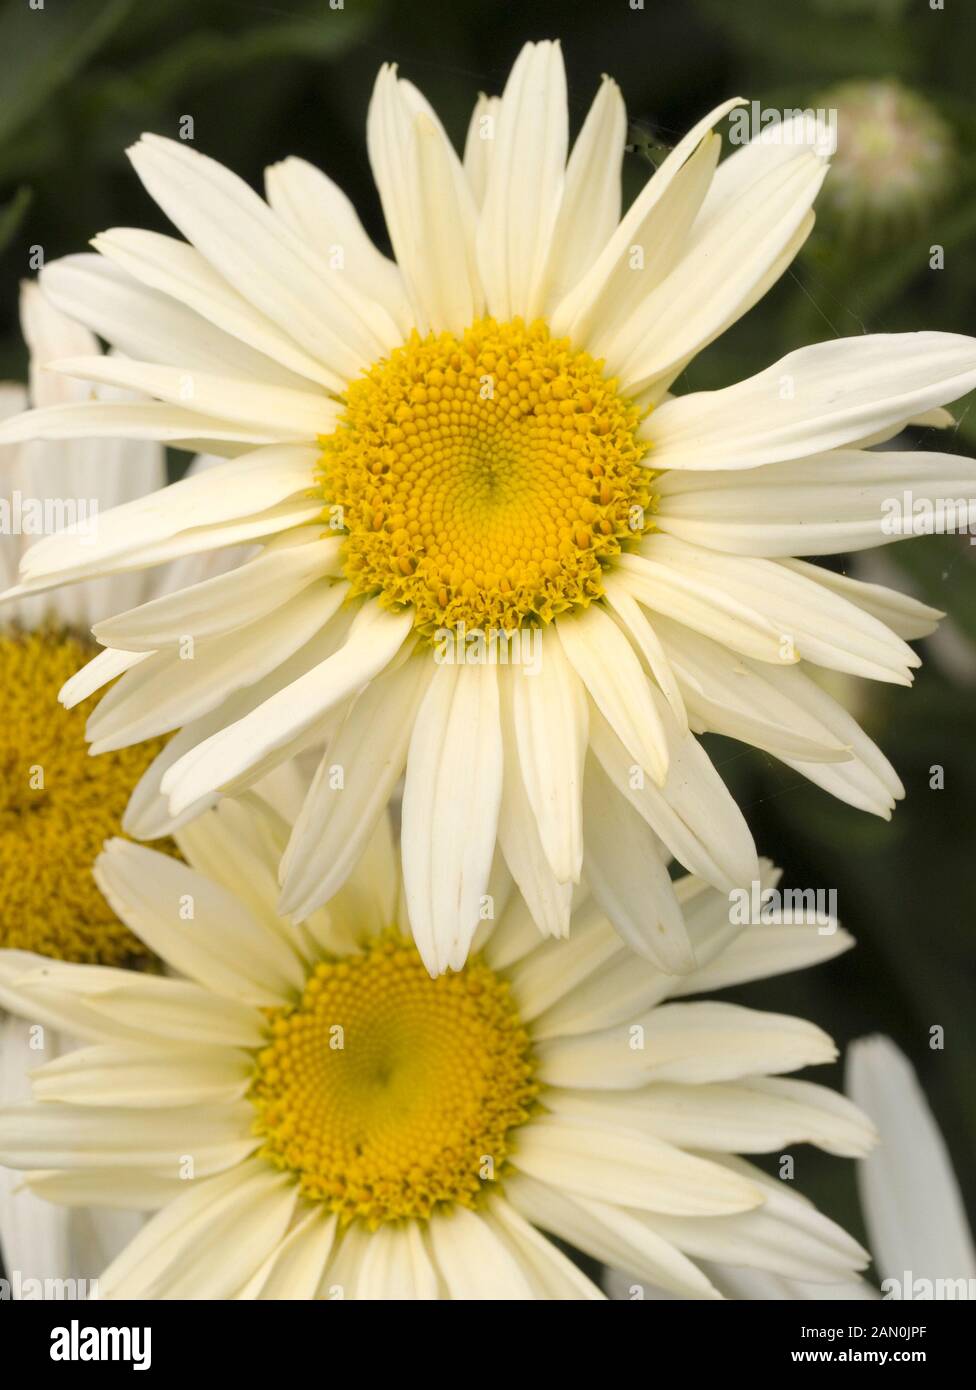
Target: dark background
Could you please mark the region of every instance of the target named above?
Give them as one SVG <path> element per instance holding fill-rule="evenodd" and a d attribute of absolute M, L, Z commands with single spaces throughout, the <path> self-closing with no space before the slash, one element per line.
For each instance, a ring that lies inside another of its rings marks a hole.
<path fill-rule="evenodd" d="M 839 82 L 895 79 L 927 103 L 944 127 L 944 142 L 895 216 L 880 216 L 865 198 L 858 220 L 831 207 L 829 178 L 816 231 L 796 264 L 761 305 L 689 368 L 682 389 L 720 386 L 758 369 L 795 346 L 837 335 L 925 328 L 971 332 L 976 275 L 976 106 L 972 98 L 976 3 L 950 0 L 942 12 L 923 0 L 673 0 L 632 11 L 627 1 L 349 0 L 337 11 L 324 0 L 268 4 L 230 0 L 48 0 L 35 12 L 26 0 L 2 0 L 0 15 L 0 376 L 23 377 L 24 359 L 16 319 L 16 289 L 34 245 L 49 259 L 78 249 L 106 226 L 137 225 L 169 230 L 130 170 L 122 151 L 145 129 L 175 136 L 181 115 L 193 115 L 195 144 L 259 186 L 263 165 L 294 152 L 322 166 L 352 196 L 372 234 L 386 243 L 365 151 L 365 112 L 377 66 L 391 58 L 431 99 L 459 144 L 477 91 L 500 92 L 511 61 L 526 38 L 562 38 L 576 129 L 605 70 L 618 78 L 634 125 L 624 173 L 628 201 L 685 128 L 722 99 L 737 93 L 776 108 L 821 104 Z M 892 546 L 839 568 L 904 587 L 950 614 L 941 637 L 926 643 L 915 691 L 843 680 L 838 692 L 892 758 L 908 790 L 890 825 L 843 806 L 758 752 L 718 741 L 712 751 L 748 815 L 761 849 L 784 865 L 788 885 L 837 887 L 840 917 L 857 938 L 858 948 L 827 967 L 734 992 L 751 1005 L 810 1016 L 841 1043 L 877 1029 L 890 1034 L 912 1056 L 949 1143 L 973 1216 L 976 1205 L 971 1159 L 976 1139 L 976 1028 L 973 1021 L 975 943 L 970 884 L 976 804 L 976 551 L 965 537 L 936 537 Z M 863 1235 L 851 1164 L 804 1149 L 797 1154 L 797 1184 L 853 1232 Z M 963 401 L 956 430 L 926 446 L 976 452 L 976 413 Z M 945 270 L 929 269 L 929 247 L 945 247 Z M 945 1028 L 945 1051 L 929 1050 L 929 1029 Z M 928 786 L 932 766 L 944 768 L 944 790 Z M 895 148 L 894 165 L 911 158 L 908 140 Z M 816 1076 L 840 1085 L 840 1066 Z M 843 107 L 838 161 L 846 154 Z"/>

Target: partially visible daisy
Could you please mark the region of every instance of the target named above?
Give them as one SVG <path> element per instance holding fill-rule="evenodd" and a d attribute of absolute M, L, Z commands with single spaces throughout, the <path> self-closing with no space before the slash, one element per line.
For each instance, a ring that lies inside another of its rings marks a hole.
<path fill-rule="evenodd" d="M 64 693 L 70 704 L 131 665 L 88 722 L 94 752 L 117 750 L 180 728 L 150 773 L 159 806 L 146 797 L 127 822 L 137 835 L 198 812 L 317 740 L 329 745 L 283 858 L 281 911 L 302 918 L 340 889 L 404 770 L 402 848 L 411 930 L 430 971 L 461 967 L 476 928 L 498 845 L 544 933 L 566 934 L 574 885 L 584 879 L 633 947 L 671 971 L 695 965 L 663 860 L 670 855 L 724 891 L 756 879 L 756 852 L 745 821 L 695 736 L 710 729 L 760 747 L 847 802 L 886 818 L 903 789 L 890 764 L 802 664 L 908 685 L 919 659 L 905 641 L 930 631 L 939 614 L 917 602 L 792 558 L 883 544 L 886 498 L 976 498 L 973 463 L 944 453 L 867 452 L 913 422 L 946 425 L 944 405 L 976 386 L 976 341 L 951 334 L 868 335 L 804 347 L 738 385 L 671 398 L 670 387 L 695 355 L 747 311 L 783 273 L 808 235 L 827 160 L 800 120 L 739 150 L 719 166 L 717 124 L 738 102 L 721 104 L 680 141 L 621 219 L 620 170 L 627 121 L 618 87 L 605 79 L 569 154 L 565 76 L 558 44 L 525 46 L 500 99 L 478 100 L 461 163 L 427 101 L 390 66 L 379 73 L 366 135 L 396 263 L 372 246 L 346 197 L 324 174 L 294 158 L 267 170 L 267 203 L 227 170 L 183 144 L 148 135 L 129 152 L 138 176 L 187 241 L 118 228 L 44 272 L 49 293 L 124 355 L 57 362 L 60 372 L 137 389 L 155 399 L 139 406 L 95 402 L 42 408 L 0 428 L 7 440 L 114 434 L 227 453 L 217 469 L 104 517 L 93 548 L 66 534 L 32 549 L 18 594 L 249 540 L 263 545 L 252 565 L 95 625 L 105 651 Z"/>
<path fill-rule="evenodd" d="M 578 903 L 569 942 L 543 941 L 519 895 L 512 895 L 461 971 L 431 978 L 406 930 L 399 864 L 386 818 L 340 893 L 298 928 L 276 916 L 276 864 L 286 826 L 256 798 L 225 802 L 176 833 L 186 863 L 128 841 L 111 841 L 96 868 L 98 883 L 115 911 L 173 973 L 156 977 L 8 952 L 0 961 L 0 999 L 25 1015 L 72 1031 L 92 1045 L 34 1071 L 34 1102 L 0 1112 L 0 1154 L 42 1197 L 84 1207 L 137 1206 L 157 1212 L 99 1279 L 100 1294 L 112 1298 L 592 1299 L 603 1295 L 543 1232 L 693 1299 L 719 1296 L 697 1263 L 707 1257 L 835 1282 L 865 1262 L 860 1247 L 809 1205 L 734 1156 L 807 1140 L 837 1154 L 861 1155 L 871 1142 L 871 1126 L 842 1096 L 784 1074 L 836 1056 L 828 1036 L 798 1019 L 685 996 L 826 959 L 851 943 L 841 932 L 827 938 L 801 927 L 734 927 L 725 897 L 690 877 L 677 888 L 701 965 L 692 976 L 667 976 L 629 950 L 590 899 Z"/>
<path fill-rule="evenodd" d="M 161 741 L 122 749 L 98 760 L 88 756 L 83 730 L 91 702 L 67 711 L 58 704 L 58 691 L 78 667 L 96 653 L 90 626 L 120 608 L 141 603 L 225 568 L 232 556 L 226 550 L 149 573 L 120 574 L 15 602 L 0 611 L 0 933 L 0 950 L 29 950 L 64 960 L 137 967 L 148 964 L 146 948 L 113 913 L 95 887 L 91 868 L 106 837 L 118 834 L 131 793 L 162 745 Z M 48 530 L 76 515 L 93 542 L 103 512 L 165 485 L 165 454 L 158 442 L 87 439 L 0 447 L 0 573 L 13 583 L 22 555 Z M 0 1176 L 0 1249 L 5 1267 L 29 1279 L 40 1277 L 86 1278 L 116 1248 L 119 1231 L 127 1240 L 134 1226 L 64 1213 L 26 1194 L 14 1195 L 7 1173 Z M 21 299 L 22 330 L 30 350 L 29 400 L 39 408 L 59 408 L 89 398 L 120 404 L 125 393 L 42 372 L 38 364 L 65 353 L 89 355 L 99 352 L 94 336 L 49 304 L 36 284 L 24 283 Z M 59 1035 L 0 1012 L 0 1098 L 9 1103 L 26 1093 L 26 1072 L 40 1060 L 57 1058 L 65 1044 Z M 7 416 L 24 409 L 29 393 L 16 384 L 0 387 L 0 407 Z"/>
<path fill-rule="evenodd" d="M 830 180 L 825 191 L 825 204 L 853 236 L 879 241 L 923 220 L 942 200 L 951 183 L 954 155 L 952 132 L 937 110 L 918 94 L 891 79 L 847 81 L 817 97 L 816 108 L 834 111 L 837 129 L 837 148 Z"/>
<path fill-rule="evenodd" d="M 848 1052 L 847 1089 L 852 1098 L 876 1123 L 881 1140 L 876 1150 L 857 1166 L 859 1189 L 871 1250 L 885 1297 L 976 1299 L 976 1251 L 965 1207 L 946 1146 L 911 1063 L 889 1038 L 875 1035 L 852 1044 Z"/>

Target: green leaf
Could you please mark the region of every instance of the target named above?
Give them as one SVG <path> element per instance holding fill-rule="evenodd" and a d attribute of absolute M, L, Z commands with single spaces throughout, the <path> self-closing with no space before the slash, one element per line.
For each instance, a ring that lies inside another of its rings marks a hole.
<path fill-rule="evenodd" d="M 358 3 L 355 10 L 331 10 L 324 4 L 318 14 L 252 27 L 233 35 L 204 29 L 189 34 L 115 82 L 116 94 L 127 93 L 142 100 L 162 100 L 169 95 L 256 66 L 260 67 L 277 58 L 298 58 L 314 62 L 341 53 L 361 38 L 372 22 L 375 4 Z"/>
<path fill-rule="evenodd" d="M 21 186 L 12 198 L 0 207 L 0 254 L 4 251 L 17 230 L 32 200 L 32 190 L 26 186 Z"/>
<path fill-rule="evenodd" d="M 3 91 L 3 101 L 0 105 L 0 141 L 5 140 L 40 110 L 56 91 L 71 79 L 114 33 L 134 4 L 134 0 L 107 0 L 68 4 L 63 0 L 47 0 L 43 8 L 33 9 L 23 0 L 7 0 L 0 12 L 0 54 L 4 55 L 0 69 L 0 87 Z"/>

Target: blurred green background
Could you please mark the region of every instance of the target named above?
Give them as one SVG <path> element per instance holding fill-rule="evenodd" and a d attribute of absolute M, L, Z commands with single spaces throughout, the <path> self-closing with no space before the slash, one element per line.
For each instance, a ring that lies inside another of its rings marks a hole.
<path fill-rule="evenodd" d="M 556 36 L 563 39 L 573 120 L 577 128 L 604 70 L 620 81 L 634 126 L 624 169 L 628 201 L 686 127 L 724 97 L 740 94 L 774 108 L 832 104 L 839 84 L 884 83 L 854 94 L 874 122 L 859 132 L 841 114 L 836 193 L 829 178 L 816 230 L 795 266 L 758 307 L 688 370 L 682 390 L 725 385 L 803 343 L 838 335 L 926 328 L 971 332 L 976 291 L 976 105 L 972 98 L 976 5 L 956 2 L 934 11 L 925 0 L 735 0 L 646 1 L 641 11 L 620 0 L 582 3 L 481 0 L 347 0 L 340 10 L 323 0 L 153 0 L 48 0 L 36 11 L 24 0 L 2 0 L 0 15 L 0 376 L 23 377 L 24 357 L 16 320 L 16 282 L 29 271 L 29 247 L 40 246 L 46 259 L 84 248 L 92 234 L 116 224 L 168 228 L 128 167 L 123 151 L 144 129 L 175 136 L 181 116 L 193 116 L 195 144 L 259 186 L 263 165 L 294 152 L 324 167 L 352 196 L 377 241 L 386 242 L 365 151 L 363 122 L 378 63 L 392 58 L 424 90 L 459 143 L 477 90 L 498 92 L 523 40 Z M 746 1003 L 814 1018 L 841 1042 L 879 1029 L 893 1036 L 918 1067 L 976 1217 L 972 1155 L 976 1146 L 976 946 L 969 879 L 976 813 L 976 551 L 965 537 L 934 537 L 834 561 L 841 570 L 906 587 L 950 615 L 942 635 L 922 645 L 925 662 L 914 691 L 862 683 L 841 692 L 897 766 L 908 793 L 890 825 L 844 807 L 762 754 L 719 741 L 712 751 L 748 815 L 761 849 L 785 866 L 787 884 L 837 888 L 840 915 L 859 947 L 827 968 L 733 992 Z M 802 1148 L 797 1155 L 797 1184 L 857 1234 L 863 1234 L 851 1165 Z M 976 411 L 963 401 L 956 430 L 924 441 L 927 447 L 976 453 Z M 945 1051 L 929 1050 L 929 1029 L 945 1029 Z M 944 247 L 945 269 L 929 269 L 931 246 Z M 944 790 L 929 788 L 932 766 L 944 767 Z"/>

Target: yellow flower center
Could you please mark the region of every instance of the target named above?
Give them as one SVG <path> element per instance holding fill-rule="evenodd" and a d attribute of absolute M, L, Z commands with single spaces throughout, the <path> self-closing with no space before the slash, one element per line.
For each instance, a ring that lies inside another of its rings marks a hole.
<path fill-rule="evenodd" d="M 354 592 L 376 594 L 388 605 L 413 604 L 418 628 L 428 636 L 447 626 L 511 631 L 528 622 L 544 621 L 601 596 L 603 565 L 644 531 L 652 473 L 640 464 L 647 446 L 635 437 L 640 410 L 616 392 L 616 381 L 603 376 L 602 363 L 550 335 L 545 323 L 481 319 L 461 335 L 413 336 L 349 387 L 344 417 L 335 433 L 321 440 L 320 481 L 331 519 L 348 533 L 345 567 Z"/>
<path fill-rule="evenodd" d="M 476 1204 L 486 1185 L 502 1175 L 512 1130 L 528 1118 L 538 1092 L 527 1035 L 511 1002 L 508 985 L 476 957 L 462 971 L 431 979 L 414 945 L 391 932 L 373 941 L 360 955 L 318 964 L 298 1005 L 270 1011 L 271 1043 L 260 1053 L 250 1097 L 258 1112 L 257 1132 L 265 1137 L 261 1153 L 276 1166 L 296 1173 L 303 1195 L 327 1203 L 345 1222 L 359 1217 L 374 1227 L 387 1220 L 428 1217 L 437 1203 Z"/>
<path fill-rule="evenodd" d="M 0 635 L 0 946 L 30 950 L 69 961 L 118 965 L 146 962 L 146 948 L 115 916 L 95 886 L 91 868 L 106 838 L 120 833 L 120 820 L 135 784 L 161 746 L 159 740 L 95 758 L 89 756 L 84 737 L 85 722 L 95 699 L 67 711 L 57 703 L 57 695 L 62 683 L 94 654 L 94 647 L 79 638 L 49 631 Z"/>

